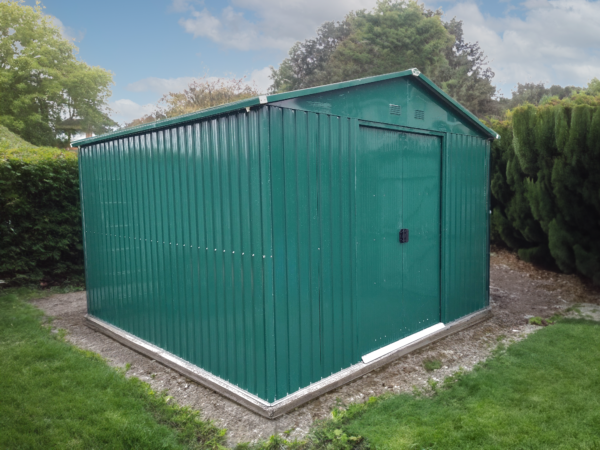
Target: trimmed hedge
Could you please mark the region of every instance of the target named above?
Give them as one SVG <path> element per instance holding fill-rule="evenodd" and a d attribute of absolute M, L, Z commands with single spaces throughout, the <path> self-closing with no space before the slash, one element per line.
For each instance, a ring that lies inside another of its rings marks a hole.
<path fill-rule="evenodd" d="M 0 149 L 0 278 L 10 285 L 19 285 L 43 282 L 54 283 L 82 283 L 84 272 L 78 172 L 78 160 L 76 154 L 52 148 Z"/>
<path fill-rule="evenodd" d="M 0 149 L 5 148 L 3 149 L 9 148 L 13 149 L 22 148 L 38 148 L 23 139 L 19 136 L 9 130 L 4 126 L 0 124 Z"/>
<path fill-rule="evenodd" d="M 554 266 L 566 273 L 580 273 L 600 285 L 600 97 L 579 94 L 564 100 L 552 99 L 540 106 L 524 105 L 513 110 L 505 121 L 490 124 L 502 137 L 492 145 L 492 173 L 491 186 L 493 207 L 492 224 L 492 239 L 517 251 L 522 260 Z"/>

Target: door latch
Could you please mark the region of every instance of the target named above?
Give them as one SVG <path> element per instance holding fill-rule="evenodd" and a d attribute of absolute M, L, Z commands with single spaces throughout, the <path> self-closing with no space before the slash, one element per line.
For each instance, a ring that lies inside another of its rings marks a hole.
<path fill-rule="evenodd" d="M 399 233 L 399 242 L 402 243 L 407 243 L 409 240 L 409 230 L 407 229 L 401 229 Z"/>

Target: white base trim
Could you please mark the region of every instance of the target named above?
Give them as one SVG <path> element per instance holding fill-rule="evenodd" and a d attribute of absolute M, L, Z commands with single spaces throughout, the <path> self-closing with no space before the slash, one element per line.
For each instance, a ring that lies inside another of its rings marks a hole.
<path fill-rule="evenodd" d="M 388 345 L 362 356 L 363 363 L 369 363 L 386 355 L 392 352 L 408 345 L 420 339 L 430 335 L 445 328 L 444 324 L 440 322 L 440 323 L 434 325 Z"/>
<path fill-rule="evenodd" d="M 108 336 L 128 347 L 161 363 L 166 366 L 265 417 L 274 419 L 315 398 L 393 361 L 406 354 L 430 344 L 435 341 L 492 317 L 491 308 L 485 308 L 446 325 L 438 324 L 439 329 L 424 336 L 417 337 L 418 333 L 408 337 L 414 339 L 400 348 L 391 350 L 368 363 L 360 362 L 320 380 L 310 385 L 271 403 L 264 400 L 156 346 L 95 317 L 86 314 L 85 325 Z"/>

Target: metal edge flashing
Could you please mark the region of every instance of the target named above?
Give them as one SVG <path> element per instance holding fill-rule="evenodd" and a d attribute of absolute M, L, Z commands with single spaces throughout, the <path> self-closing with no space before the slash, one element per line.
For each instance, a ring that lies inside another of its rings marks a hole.
<path fill-rule="evenodd" d="M 181 125 L 201 119 L 220 115 L 246 109 L 261 104 L 258 96 L 252 98 L 217 106 L 167 119 L 140 125 L 133 127 L 119 130 L 96 136 L 73 141 L 70 145 L 78 147 L 126 136 L 132 136 L 140 133 L 162 129 L 177 125 Z"/>
<path fill-rule="evenodd" d="M 144 355 L 149 357 L 174 370 L 194 381 L 267 418 L 274 419 L 319 396 L 364 375 L 409 353 L 426 346 L 436 341 L 488 319 L 492 316 L 491 308 L 488 307 L 445 325 L 439 329 L 405 345 L 392 350 L 366 363 L 360 362 L 327 377 L 274 402 L 270 403 L 196 366 L 152 344 L 89 314 L 85 315 L 85 324 L 89 327 Z"/>
<path fill-rule="evenodd" d="M 427 77 L 417 70 L 418 74 L 412 74 L 418 79 L 427 87 L 443 100 L 451 107 L 457 110 L 468 119 L 489 137 L 493 139 L 499 139 L 500 135 L 484 124 L 472 113 L 440 88 Z"/>
<path fill-rule="evenodd" d="M 475 116 L 437 86 L 417 69 L 413 68 L 404 71 L 353 80 L 277 94 L 259 96 L 194 112 L 179 116 L 126 129 L 120 130 L 97 136 L 82 139 L 72 142 L 72 146 L 78 147 L 126 136 L 130 136 L 141 133 L 183 124 L 202 119 L 246 109 L 259 105 L 336 90 L 408 76 L 413 76 L 451 107 L 455 109 L 491 138 L 499 140 L 499 135 L 494 131 L 486 126 Z"/>
<path fill-rule="evenodd" d="M 404 71 L 375 76 L 361 78 L 353 80 L 308 88 L 271 95 L 269 97 L 269 102 L 274 102 L 286 100 L 299 97 L 311 95 L 342 89 L 358 86 L 375 82 L 383 81 L 391 79 L 404 77 L 412 74 L 412 68 Z"/>

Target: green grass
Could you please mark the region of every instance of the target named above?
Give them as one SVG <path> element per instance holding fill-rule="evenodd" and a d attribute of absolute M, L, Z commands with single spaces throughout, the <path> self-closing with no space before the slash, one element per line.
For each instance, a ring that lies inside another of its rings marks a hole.
<path fill-rule="evenodd" d="M 123 370 L 112 369 L 97 354 L 79 349 L 64 341 L 64 332 L 52 332 L 49 326 L 42 324 L 43 314 L 23 300 L 44 295 L 37 290 L 0 290 L 0 448 L 21 449 L 33 448 L 90 449 L 105 448 L 116 449 L 217 448 L 224 444 L 224 431 L 200 419 L 197 412 L 177 406 L 164 394 L 156 393 L 146 384 L 135 378 L 126 378 Z"/>
<path fill-rule="evenodd" d="M 364 437 L 372 448 L 385 449 L 600 449 L 600 323 L 582 320 L 564 320 L 542 329 L 525 340 L 512 345 L 504 351 L 502 346 L 495 356 L 469 373 L 447 380 L 445 387 L 432 387 L 429 395 L 399 395 L 373 401 L 371 405 L 351 407 L 346 420 L 338 420 L 338 428 L 347 435 Z"/>
<path fill-rule="evenodd" d="M 423 363 L 425 370 L 429 372 L 440 369 L 442 366 L 441 361 L 436 359 L 431 359 L 429 360 L 425 360 Z"/>

